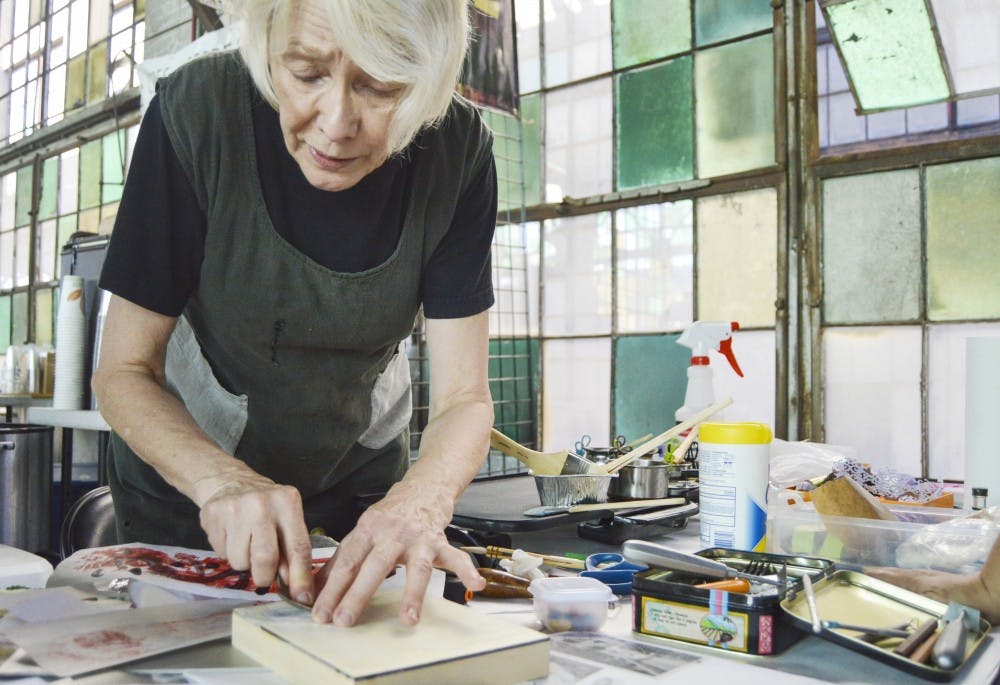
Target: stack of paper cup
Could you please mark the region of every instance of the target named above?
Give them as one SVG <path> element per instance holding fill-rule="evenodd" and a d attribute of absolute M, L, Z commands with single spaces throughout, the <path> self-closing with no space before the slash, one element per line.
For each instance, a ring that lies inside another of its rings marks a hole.
<path fill-rule="evenodd" d="M 84 282 L 82 276 L 72 275 L 64 275 L 61 280 L 60 289 L 60 299 L 56 330 L 56 358 L 53 402 L 52 407 L 59 409 L 79 409 L 83 407 L 85 372 L 85 354 L 87 343 L 87 326 L 84 304 Z"/>

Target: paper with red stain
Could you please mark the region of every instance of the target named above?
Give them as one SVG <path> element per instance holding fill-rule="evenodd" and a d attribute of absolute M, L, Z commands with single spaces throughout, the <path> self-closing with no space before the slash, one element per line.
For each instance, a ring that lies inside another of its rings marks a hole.
<path fill-rule="evenodd" d="M 274 601 L 279 599 L 275 586 L 259 589 L 253 582 L 249 572 L 233 570 L 228 561 L 210 551 L 139 543 L 131 543 L 120 545 L 80 550 L 60 563 L 48 581 L 49 587 L 66 585 L 97 590 L 107 589 L 115 578 L 136 578 L 188 596 L 264 601 Z M 313 549 L 313 567 L 315 573 L 333 555 L 334 548 Z"/>
<path fill-rule="evenodd" d="M 248 602 L 235 600 L 210 599 L 174 605 L 111 612 L 25 626 L 9 637 L 46 671 L 59 677 L 71 677 L 213 640 L 230 636 L 232 609 Z"/>

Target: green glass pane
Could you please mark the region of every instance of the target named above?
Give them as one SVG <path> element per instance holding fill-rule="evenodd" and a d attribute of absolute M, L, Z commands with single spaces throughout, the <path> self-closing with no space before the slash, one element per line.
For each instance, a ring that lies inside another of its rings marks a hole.
<path fill-rule="evenodd" d="M 614 395 L 615 435 L 622 434 L 629 440 L 651 433 L 657 434 L 674 424 L 674 413 L 683 403 L 686 386 L 686 374 L 690 353 L 689 349 L 676 343 L 678 335 L 658 335 L 654 336 L 625 336 L 618 339 L 615 345 Z"/>
<path fill-rule="evenodd" d="M 540 204 L 542 196 L 541 185 L 541 95 L 537 93 L 520 98 L 520 110 L 522 130 L 523 152 L 524 195 L 526 207 Z"/>
<path fill-rule="evenodd" d="M 11 342 L 11 297 L 9 296 L 0 296 L 0 351 L 5 353 Z"/>
<path fill-rule="evenodd" d="M 107 43 L 102 43 L 91 48 L 87 53 L 87 75 L 86 98 L 88 105 L 104 100 L 107 92 L 107 72 L 108 68 L 107 59 Z"/>
<path fill-rule="evenodd" d="M 59 174 L 59 158 L 56 156 L 48 158 L 44 161 L 42 169 L 42 184 L 39 211 L 39 219 L 47 219 L 55 216 L 57 209 L 57 205 Z"/>
<path fill-rule="evenodd" d="M 738 321 L 742 327 L 773 326 L 775 322 L 777 255 L 777 193 L 773 188 L 702 198 L 696 200 L 696 274 L 697 300 L 696 319 Z"/>
<path fill-rule="evenodd" d="M 1000 157 L 928 167 L 926 171 L 928 308 L 931 320 L 994 318 L 1000 317 L 1000 271 L 996 268 L 1000 259 L 1000 232 L 997 221 L 1000 211 Z"/>
<path fill-rule="evenodd" d="M 30 223 L 31 202 L 32 194 L 32 166 L 25 166 L 17 170 L 16 175 L 15 225 L 17 227 L 21 227 Z"/>
<path fill-rule="evenodd" d="M 919 173 L 914 169 L 826 180 L 823 184 L 823 316 L 826 323 L 873 323 L 916 320 L 920 314 L 922 260 Z"/>
<path fill-rule="evenodd" d="M 61 250 L 63 246 L 67 244 L 71 235 L 77 230 L 77 215 L 74 214 L 62 217 L 58 220 L 57 231 L 57 250 Z M 59 260 L 57 257 L 57 276 L 61 274 L 58 273 Z"/>
<path fill-rule="evenodd" d="M 491 393 L 494 405 L 494 424 L 500 431 L 519 442 L 533 442 L 535 438 L 535 391 L 538 387 L 538 341 L 519 338 L 515 339 L 492 339 L 489 344 L 489 373 Z"/>
<path fill-rule="evenodd" d="M 521 145 L 519 127 L 517 119 L 510 115 L 489 110 L 482 110 L 483 120 L 494 134 L 493 149 L 497 177 L 498 193 L 498 208 L 502 212 L 521 207 L 523 203 L 521 172 Z"/>
<path fill-rule="evenodd" d="M 695 0 L 695 24 L 696 44 L 700 46 L 753 33 L 771 28 L 773 24 L 771 0 Z"/>
<path fill-rule="evenodd" d="M 53 289 L 41 289 L 35 291 L 35 329 L 33 339 L 36 344 L 53 344 L 54 341 L 53 336 Z"/>
<path fill-rule="evenodd" d="M 11 333 L 10 344 L 25 344 L 28 340 L 28 292 L 19 292 L 12 295 L 11 328 Z"/>
<path fill-rule="evenodd" d="M 933 28 L 924 0 L 851 0 L 826 6 L 827 25 L 836 43 L 852 84 L 860 109 L 864 111 L 911 106 L 943 100 L 949 96 L 948 84 L 938 54 Z"/>
<path fill-rule="evenodd" d="M 617 182 L 619 190 L 689 179 L 693 176 L 691 57 L 684 57 L 669 62 L 627 72 L 616 77 L 616 126 Z"/>
<path fill-rule="evenodd" d="M 773 55 L 771 34 L 697 53 L 695 60 L 695 76 L 698 177 L 704 178 L 734 173 L 773 165 L 775 160 Z"/>
<path fill-rule="evenodd" d="M 80 181 L 79 190 L 80 194 L 79 207 L 85 209 L 97 206 L 101 203 L 101 189 L 100 185 L 102 165 L 102 140 L 96 140 L 84 144 L 80 149 Z"/>
<path fill-rule="evenodd" d="M 124 181 L 125 146 L 126 136 L 124 129 L 108 135 L 103 138 L 102 173 L 101 191 L 103 204 L 115 202 L 121 198 Z"/>
<path fill-rule="evenodd" d="M 66 80 L 65 109 L 67 111 L 83 106 L 86 101 L 85 95 L 86 77 L 86 62 L 87 56 L 85 52 L 73 58 L 68 62 Z"/>
<path fill-rule="evenodd" d="M 613 32 L 613 53 L 614 67 L 618 69 L 658 59 L 691 49 L 691 31 L 690 0 L 614 0 L 612 8 Z"/>

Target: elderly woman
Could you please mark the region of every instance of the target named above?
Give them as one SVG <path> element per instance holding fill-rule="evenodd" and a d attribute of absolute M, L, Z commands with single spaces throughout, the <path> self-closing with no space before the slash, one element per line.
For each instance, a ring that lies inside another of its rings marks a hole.
<path fill-rule="evenodd" d="M 490 248 L 496 213 L 496 183 L 490 136 L 474 109 L 453 93 L 467 43 L 466 0 L 246 0 L 239 3 L 241 50 L 193 61 L 162 81 L 142 124 L 100 285 L 113 293 L 93 387 L 113 432 L 109 470 L 120 540 L 211 548 L 265 586 L 281 575 L 294 598 L 313 605 L 314 621 L 353 625 L 384 577 L 399 563 L 408 571 L 400 618 L 415 624 L 432 567 L 452 569 L 472 590 L 483 584 L 468 556 L 449 545 L 444 535 L 455 501 L 481 466 L 493 417 L 487 378 L 487 310 L 492 304 Z M 409 470 L 410 371 L 404 345 L 423 306 L 431 378 L 430 416 L 420 447 L 420 457 Z M 343 543 L 313 584 L 308 530 L 318 525 Z M 356 494 L 387 490 L 385 497 L 362 513 Z"/>

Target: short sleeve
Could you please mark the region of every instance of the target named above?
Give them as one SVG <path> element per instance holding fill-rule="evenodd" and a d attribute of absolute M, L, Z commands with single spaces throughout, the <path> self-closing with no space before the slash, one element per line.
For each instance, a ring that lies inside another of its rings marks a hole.
<path fill-rule="evenodd" d="M 449 229 L 437 246 L 428 262 L 422 281 L 424 314 L 428 318 L 442 319 L 472 316 L 490 308 L 494 301 L 492 282 L 491 253 L 497 213 L 498 197 L 495 162 L 491 152 L 472 178 L 460 197 Z"/>
<path fill-rule="evenodd" d="M 180 164 L 162 120 L 158 98 L 154 96 L 142 121 L 100 280 L 100 287 L 144 308 L 168 316 L 179 316 L 198 284 L 206 231 L 206 218 L 197 201 L 190 182 Z"/>

